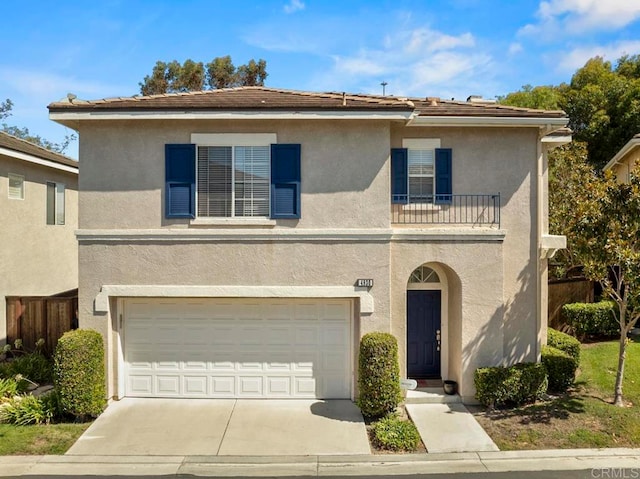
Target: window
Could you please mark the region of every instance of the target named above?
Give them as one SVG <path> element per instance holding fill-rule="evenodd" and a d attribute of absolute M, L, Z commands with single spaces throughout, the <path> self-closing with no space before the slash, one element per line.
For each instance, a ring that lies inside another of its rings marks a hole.
<path fill-rule="evenodd" d="M 392 202 L 401 204 L 420 203 L 452 203 L 452 150 L 448 148 L 440 148 L 440 139 L 403 139 L 403 148 L 392 148 L 391 153 L 391 184 Z"/>
<path fill-rule="evenodd" d="M 60 183 L 47 182 L 47 196 L 46 219 L 47 225 L 65 225 L 65 185 Z"/>
<path fill-rule="evenodd" d="M 409 194 L 408 203 L 419 203 L 432 202 L 434 191 L 434 174 L 435 170 L 434 165 L 435 149 L 408 149 L 407 155 L 408 165 L 408 190 Z"/>
<path fill-rule="evenodd" d="M 199 146 L 198 150 L 197 167 L 197 217 L 268 217 L 270 210 L 270 146 Z"/>
<path fill-rule="evenodd" d="M 299 219 L 301 215 L 301 144 L 277 144 L 276 134 L 192 133 L 190 144 L 165 144 L 165 216 L 170 219 L 183 218 L 217 218 Z"/>
<path fill-rule="evenodd" d="M 8 189 L 8 199 L 24 199 L 24 176 L 8 173 L 8 180 L 9 184 Z"/>

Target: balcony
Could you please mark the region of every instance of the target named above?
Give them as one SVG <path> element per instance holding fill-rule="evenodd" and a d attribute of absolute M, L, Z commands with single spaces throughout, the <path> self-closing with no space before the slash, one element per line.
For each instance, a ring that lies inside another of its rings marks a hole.
<path fill-rule="evenodd" d="M 451 195 L 428 195 L 419 197 L 413 196 L 408 203 L 406 195 L 396 195 L 392 198 L 394 202 L 391 206 L 391 224 L 396 225 L 464 225 L 474 227 L 485 227 L 500 228 L 500 193 L 495 194 Z M 404 202 L 406 203 L 395 203 L 395 201 Z"/>

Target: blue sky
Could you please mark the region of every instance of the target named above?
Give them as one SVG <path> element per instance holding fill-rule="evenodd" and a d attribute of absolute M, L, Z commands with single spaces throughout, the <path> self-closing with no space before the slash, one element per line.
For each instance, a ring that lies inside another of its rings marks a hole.
<path fill-rule="evenodd" d="M 301 0 L 225 1 L 132 0 L 76 1 L 10 1 L 3 10 L 3 27 L 0 33 L 0 99 L 10 98 L 14 103 L 13 115 L 6 123 L 28 128 L 33 132 L 58 143 L 68 131 L 48 119 L 46 105 L 71 92 L 84 99 L 139 94 L 138 84 L 158 60 L 189 59 L 206 62 L 217 56 L 231 55 L 237 65 L 259 57 L 267 60 L 267 86 L 306 90 L 382 93 L 381 81 L 386 81 L 388 94 L 465 99 L 472 93 L 491 98 L 519 89 L 523 85 L 557 84 L 570 79 L 573 72 L 592 56 L 599 55 L 613 61 L 623 54 L 640 54 L 640 0 L 435 0 L 411 1 Z M 68 150 L 69 156 L 77 157 L 77 145 Z"/>

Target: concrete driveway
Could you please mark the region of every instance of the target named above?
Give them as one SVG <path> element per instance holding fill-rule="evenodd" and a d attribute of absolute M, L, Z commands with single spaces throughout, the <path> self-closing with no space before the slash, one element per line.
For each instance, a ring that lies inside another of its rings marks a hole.
<path fill-rule="evenodd" d="M 68 451 L 66 455 L 252 455 L 305 455 L 370 454 L 365 424 L 358 408 L 349 400 L 232 400 L 180 399 L 142 399 L 127 398 L 111 404 Z"/>

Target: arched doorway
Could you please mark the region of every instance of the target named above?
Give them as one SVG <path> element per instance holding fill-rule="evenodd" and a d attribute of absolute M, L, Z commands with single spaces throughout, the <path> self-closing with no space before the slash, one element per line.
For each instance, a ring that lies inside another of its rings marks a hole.
<path fill-rule="evenodd" d="M 442 342 L 444 337 L 442 325 L 443 311 L 443 292 L 446 293 L 441 276 L 436 270 L 428 265 L 422 265 L 413 271 L 408 282 L 406 311 L 407 323 L 407 377 L 417 379 L 442 378 Z"/>

